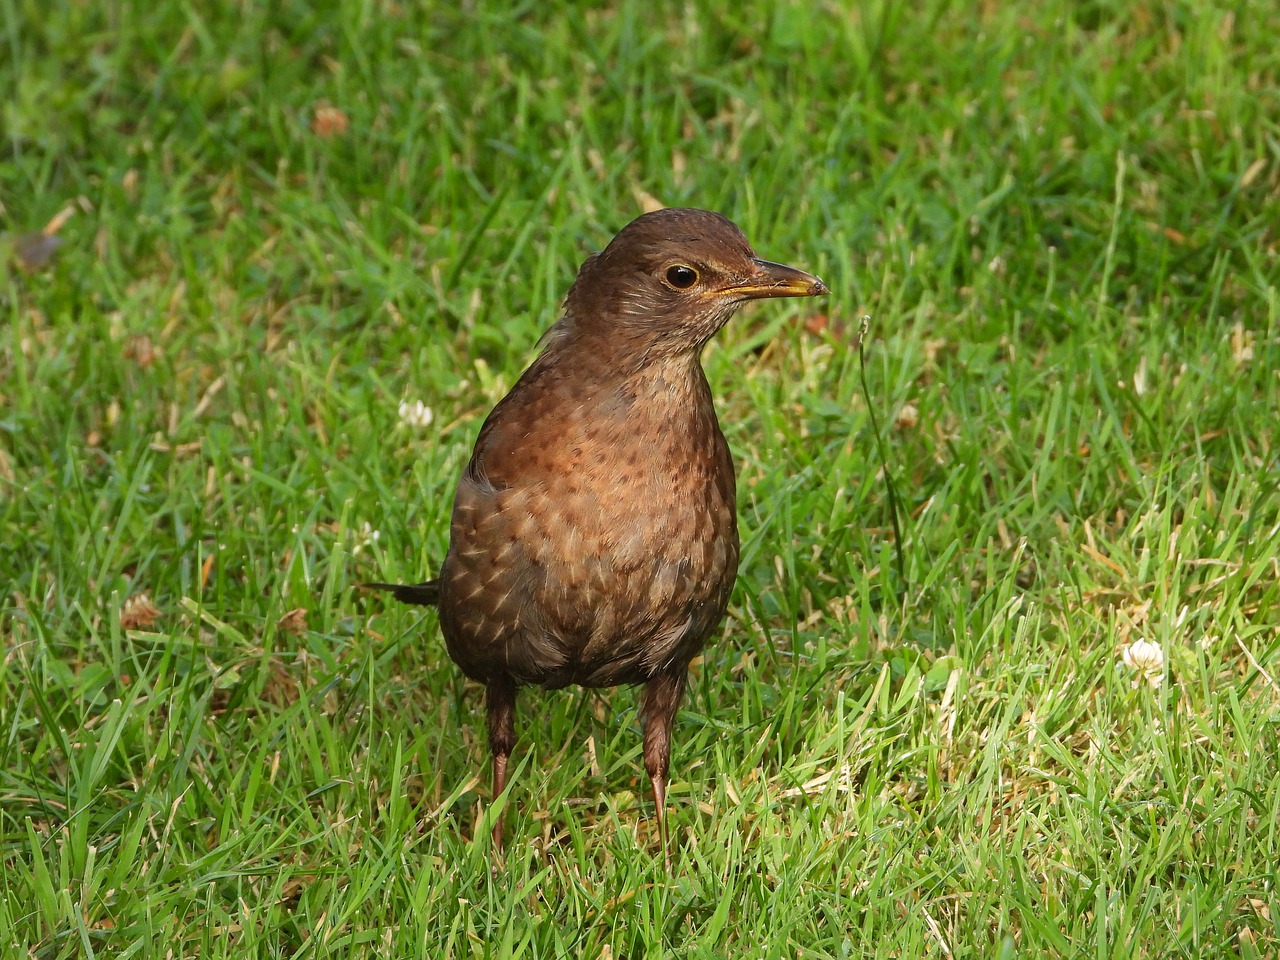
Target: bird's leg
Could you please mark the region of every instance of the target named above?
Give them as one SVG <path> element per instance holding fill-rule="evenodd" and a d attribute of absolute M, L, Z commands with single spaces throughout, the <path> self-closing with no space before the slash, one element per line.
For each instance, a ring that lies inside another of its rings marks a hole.
<path fill-rule="evenodd" d="M 490 747 L 493 757 L 493 802 L 497 801 L 505 788 L 508 762 L 515 740 L 514 718 L 516 694 L 515 685 L 507 678 L 490 681 L 486 687 L 486 705 Z M 492 830 L 493 848 L 496 854 L 501 852 L 503 840 L 503 818 L 500 814 L 494 822 Z"/>
<path fill-rule="evenodd" d="M 643 750 L 645 766 L 651 780 L 654 795 L 657 824 L 667 872 L 671 873 L 671 854 L 666 819 L 665 801 L 670 752 L 670 734 L 675 712 L 682 698 L 686 680 L 686 674 L 683 668 L 678 672 L 664 673 L 650 680 L 644 687 L 641 714 L 643 726 Z"/>

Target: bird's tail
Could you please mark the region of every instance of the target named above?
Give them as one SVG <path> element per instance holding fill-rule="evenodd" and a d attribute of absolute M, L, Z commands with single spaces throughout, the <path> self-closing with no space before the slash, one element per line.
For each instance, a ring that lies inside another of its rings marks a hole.
<path fill-rule="evenodd" d="M 375 582 L 361 583 L 360 587 L 391 592 L 395 599 L 404 603 L 428 606 L 437 606 L 440 598 L 440 581 L 437 579 L 415 584 L 406 585 Z"/>

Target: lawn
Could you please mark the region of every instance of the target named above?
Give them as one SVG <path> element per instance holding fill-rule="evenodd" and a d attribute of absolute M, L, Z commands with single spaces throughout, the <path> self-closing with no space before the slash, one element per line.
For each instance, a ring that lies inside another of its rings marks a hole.
<path fill-rule="evenodd" d="M 1280 44 L 1280 8 L 1273 1 L 773 2 L 542 4 L 369 2 L 195 4 L 2 0 L 0 26 L 0 957 L 128 957 L 1265 958 L 1280 955 Z M 763 256 L 818 272 L 833 290 L 826 300 L 763 303 L 742 311 L 703 356 L 738 468 L 743 564 L 728 618 L 695 667 L 675 732 L 670 810 L 676 869 L 664 874 L 642 762 L 634 690 L 527 692 L 521 697 L 503 870 L 489 872 L 489 787 L 481 694 L 447 659 L 433 614 L 354 589 L 363 579 L 421 580 L 444 556 L 452 491 L 483 417 L 532 357 L 579 263 L 653 202 L 714 208 L 738 221 Z"/>

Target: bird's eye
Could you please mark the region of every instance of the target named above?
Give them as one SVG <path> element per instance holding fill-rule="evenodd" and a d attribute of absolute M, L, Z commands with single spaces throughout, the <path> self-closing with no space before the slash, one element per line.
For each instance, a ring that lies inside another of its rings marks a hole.
<path fill-rule="evenodd" d="M 687 289 L 693 286 L 699 279 L 698 272 L 691 267 L 684 265 L 676 265 L 669 268 L 666 273 L 666 279 L 672 286 L 681 289 Z"/>

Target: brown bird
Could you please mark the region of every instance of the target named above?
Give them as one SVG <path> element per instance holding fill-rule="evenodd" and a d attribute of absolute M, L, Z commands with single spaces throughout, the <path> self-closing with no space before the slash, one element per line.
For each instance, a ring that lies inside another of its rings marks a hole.
<path fill-rule="evenodd" d="M 670 868 L 665 802 L 672 722 L 685 687 L 688 667 L 724 615 L 739 563 L 734 467 L 699 359 L 703 347 L 744 302 L 756 299 L 821 295 L 828 291 L 821 279 L 793 268 L 758 259 L 740 229 L 719 213 L 673 207 L 644 215 L 628 224 L 603 251 L 586 259 L 568 293 L 561 319 L 545 333 L 542 352 L 487 417 L 455 494 L 448 551 L 437 579 L 414 585 L 370 584 L 405 602 L 437 606 L 448 653 L 467 676 L 485 685 L 495 799 L 505 788 L 508 760 L 515 741 L 514 710 L 518 687 L 642 685 L 643 756 L 654 794 L 660 842 Z M 494 847 L 501 850 L 502 818 L 493 827 Z"/>

